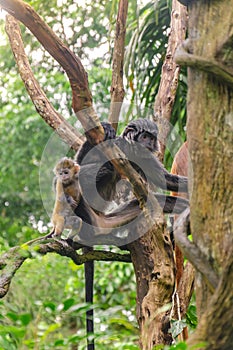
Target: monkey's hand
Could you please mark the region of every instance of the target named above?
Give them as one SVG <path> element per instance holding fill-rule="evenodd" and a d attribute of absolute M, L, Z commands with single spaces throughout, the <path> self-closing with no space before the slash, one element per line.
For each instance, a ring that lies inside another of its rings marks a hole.
<path fill-rule="evenodd" d="M 57 230 L 56 227 L 54 227 L 51 232 L 51 237 L 54 238 L 61 237 L 62 232 L 59 231 L 61 230 Z"/>
<path fill-rule="evenodd" d="M 115 129 L 111 126 L 112 125 L 106 122 L 103 122 L 101 123 L 105 133 L 105 136 L 104 140 L 108 140 L 117 138 L 116 137 L 116 134 Z"/>
<path fill-rule="evenodd" d="M 78 202 L 71 196 L 67 195 L 66 198 L 67 202 L 71 207 L 73 210 L 78 206 Z"/>
<path fill-rule="evenodd" d="M 65 225 L 65 220 L 64 216 L 57 213 L 54 213 L 52 217 L 53 228 L 51 232 L 51 236 L 54 237 L 60 237 L 64 229 Z"/>

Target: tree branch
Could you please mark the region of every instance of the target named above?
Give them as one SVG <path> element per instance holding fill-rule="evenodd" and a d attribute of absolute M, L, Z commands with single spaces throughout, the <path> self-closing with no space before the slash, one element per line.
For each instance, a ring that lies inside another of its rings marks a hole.
<path fill-rule="evenodd" d="M 187 261 L 176 292 L 178 296 L 179 300 L 179 305 L 178 305 L 180 313 L 181 319 L 185 316 L 193 293 L 194 287 L 195 274 L 195 270 L 193 266 L 190 261 Z M 176 314 L 175 316 L 177 320 L 178 318 L 177 311 L 177 307 L 176 310 Z"/>
<path fill-rule="evenodd" d="M 156 97 L 154 107 L 154 111 L 155 119 L 159 126 L 160 134 L 160 138 L 162 145 L 162 154 L 164 153 L 166 141 L 167 136 L 170 129 L 168 121 L 170 120 L 173 106 L 174 104 L 179 79 L 180 67 L 174 59 L 174 55 L 177 48 L 183 41 L 185 39 L 187 23 L 187 11 L 186 7 L 180 4 L 177 0 L 173 0 L 172 4 L 171 21 L 171 31 L 169 35 L 168 44 L 165 60 L 163 64 L 162 71 L 161 80 L 158 93 Z"/>
<path fill-rule="evenodd" d="M 232 285 L 231 281 L 233 280 L 233 251 L 231 246 L 228 256 L 225 257 L 225 263 L 223 267 L 218 286 L 213 295 L 208 301 L 208 307 L 203 310 L 203 314 L 199 320 L 197 329 L 188 340 L 188 349 L 193 349 L 199 344 L 207 344 L 202 347 L 198 347 L 198 349 L 212 350 L 215 349 L 227 350 L 232 348 L 232 320 L 233 300 Z M 216 319 L 219 321 L 216 327 Z"/>
<path fill-rule="evenodd" d="M 29 4 L 25 3 L 21 0 L 0 0 L 0 4 L 2 8 L 19 20 L 30 30 L 42 45 L 55 59 L 64 69 L 69 79 L 72 91 L 72 106 L 76 114 L 79 112 L 78 118 L 87 132 L 87 137 L 94 143 L 98 143 L 104 140 L 104 132 L 97 115 L 92 105 L 92 96 L 88 84 L 87 74 L 79 58 L 58 38 L 52 30 L 42 19 Z M 80 112 L 86 109 L 85 113 Z"/>
<path fill-rule="evenodd" d="M 119 116 L 121 108 L 125 93 L 124 89 L 123 80 L 123 71 L 124 57 L 125 43 L 126 23 L 128 7 L 128 0 L 120 0 L 119 5 L 117 19 L 116 24 L 116 28 L 113 57 L 112 72 L 111 97 L 111 101 L 109 117 L 109 122 L 111 123 L 115 130 L 117 130 Z"/>
<path fill-rule="evenodd" d="M 202 273 L 211 291 L 213 292 L 217 286 L 219 281 L 218 275 L 215 272 L 206 257 L 197 246 L 188 239 L 187 235 L 188 227 L 190 219 L 190 210 L 188 207 L 180 216 L 176 221 L 174 227 L 174 234 L 175 240 L 178 245 L 183 253 L 186 257 L 198 271 Z"/>
<path fill-rule="evenodd" d="M 142 208 L 148 193 L 146 187 L 142 179 L 139 175 L 133 168 L 121 150 L 117 146 L 112 144 L 112 147 L 105 143 L 101 143 L 104 140 L 104 133 L 101 125 L 92 105 L 92 98 L 88 86 L 87 75 L 79 58 L 70 50 L 62 42 L 53 32 L 50 28 L 33 9 L 32 7 L 20 0 L 0 0 L 0 5 L 8 12 L 27 26 L 49 53 L 59 62 L 66 72 L 70 81 L 72 90 L 73 100 L 72 106 L 78 118 L 86 131 L 86 135 L 90 142 L 96 144 L 100 143 L 102 151 L 113 164 L 120 175 L 129 179 L 133 186 L 135 195 L 139 201 Z M 156 207 L 156 201 L 154 198 L 154 203 Z"/>
<path fill-rule="evenodd" d="M 8 15 L 6 18 L 6 32 L 8 36 L 13 54 L 19 70 L 20 75 L 30 97 L 37 111 L 47 124 L 54 129 L 63 140 L 75 150 L 77 150 L 82 143 L 79 132 L 66 121 L 54 108 L 47 98 L 44 92 L 41 88 L 38 82 L 35 78 L 32 71 L 31 67 L 25 52 L 20 29 L 18 22 L 13 16 Z"/>
<path fill-rule="evenodd" d="M 4 297 L 7 293 L 9 289 L 11 281 L 13 277 L 16 272 L 21 266 L 26 259 L 30 259 L 34 258 L 36 254 L 44 255 L 48 253 L 54 253 L 71 258 L 76 265 L 80 265 L 88 261 L 112 261 L 131 262 L 130 254 L 122 254 L 106 251 L 96 250 L 98 251 L 92 251 L 85 254 L 78 254 L 73 247 L 68 244 L 66 240 L 59 240 L 51 239 L 45 237 L 41 237 L 41 242 L 37 241 L 32 244 L 24 244 L 18 247 L 14 247 L 0 257 L 0 268 L 1 272 L 0 277 L 0 298 Z M 84 246 L 79 245 L 79 249 Z"/>
<path fill-rule="evenodd" d="M 175 59 L 177 63 L 181 65 L 190 67 L 194 67 L 203 71 L 207 73 L 213 74 L 217 79 L 230 86 L 233 87 L 233 73 L 225 64 L 225 66 L 218 62 L 214 60 L 209 58 L 205 58 L 200 56 L 194 55 L 188 52 L 187 48 L 190 42 L 186 40 L 185 43 L 181 44 L 175 55 Z"/>

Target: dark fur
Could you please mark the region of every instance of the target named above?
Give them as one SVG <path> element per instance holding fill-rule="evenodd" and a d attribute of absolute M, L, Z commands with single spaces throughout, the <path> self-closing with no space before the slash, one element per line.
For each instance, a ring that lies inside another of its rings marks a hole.
<path fill-rule="evenodd" d="M 111 125 L 107 123 L 103 124 L 106 136 L 105 139 L 114 143 L 124 152 L 134 168 L 146 178 L 148 182 L 153 184 L 165 190 L 180 192 L 188 192 L 188 182 L 186 177 L 171 174 L 167 171 L 154 154 L 146 149 L 137 141 L 140 133 L 145 132 L 152 135 L 156 140 L 156 146 L 154 150 L 155 152 L 157 149 L 157 125 L 153 122 L 146 119 L 138 119 L 128 124 L 121 137 L 115 137 L 115 132 Z M 110 201 L 115 197 L 116 185 L 121 178 L 114 168 L 111 162 L 107 160 L 100 150 L 94 148 L 87 140 L 76 155 L 75 159 L 77 163 L 81 165 L 80 174 L 84 180 L 82 184 L 84 194 L 87 190 L 87 197 L 93 196 L 93 193 L 88 193 L 88 189 L 92 188 L 94 182 L 96 182 L 96 187 L 98 192 L 105 201 Z M 92 154 L 89 158 L 88 153 L 92 149 Z M 92 176 L 95 171 L 98 176 Z M 91 199 L 95 202 L 95 198 Z"/>

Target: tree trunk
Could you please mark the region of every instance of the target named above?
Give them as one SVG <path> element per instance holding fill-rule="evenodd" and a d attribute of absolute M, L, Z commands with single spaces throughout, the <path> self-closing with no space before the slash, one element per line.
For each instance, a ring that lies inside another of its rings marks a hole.
<path fill-rule="evenodd" d="M 188 144 L 193 170 L 193 178 L 191 200 L 191 228 L 194 242 L 207 257 L 215 272 L 220 276 L 218 288 L 212 294 L 200 272 L 196 276 L 196 292 L 199 326 L 193 337 L 189 340 L 189 345 L 200 344 L 196 349 L 222 350 L 233 349 L 233 325 L 232 321 L 233 307 L 232 277 L 233 209 L 233 107 L 233 53 L 232 49 L 233 37 L 233 0 L 213 1 L 209 0 L 196 1 L 189 1 L 189 38 L 182 52 L 177 54 L 177 62 L 189 65 L 188 76 L 188 123 L 187 127 L 188 139 Z M 201 345 L 201 341 L 207 343 Z"/>
<path fill-rule="evenodd" d="M 162 214 L 159 220 L 158 216 L 155 225 L 145 234 L 137 240 L 128 245 L 135 271 L 137 287 L 137 317 L 140 328 L 141 337 L 140 341 L 140 345 L 143 350 L 151 350 L 156 344 L 171 344 L 172 338 L 169 332 L 171 307 L 175 283 L 175 265 L 173 257 L 173 249 L 163 216 Z"/>

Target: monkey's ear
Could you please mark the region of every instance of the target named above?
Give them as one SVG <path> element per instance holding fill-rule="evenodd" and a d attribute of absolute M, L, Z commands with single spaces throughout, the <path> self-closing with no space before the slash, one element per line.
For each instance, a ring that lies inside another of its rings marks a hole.
<path fill-rule="evenodd" d="M 57 167 L 56 165 L 53 169 L 53 172 L 56 176 L 57 174 Z"/>

